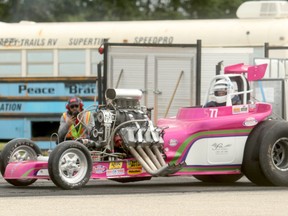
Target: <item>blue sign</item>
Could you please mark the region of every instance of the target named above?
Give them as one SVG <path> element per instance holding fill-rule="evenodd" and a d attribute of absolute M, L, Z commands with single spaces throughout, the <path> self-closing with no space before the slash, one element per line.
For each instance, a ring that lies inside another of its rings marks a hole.
<path fill-rule="evenodd" d="M 52 114 L 57 113 L 61 113 L 66 111 L 65 107 L 67 102 L 57 101 L 10 101 L 8 102 L 0 102 L 0 113 L 32 113 L 36 114 L 39 113 Z M 95 111 L 97 106 L 96 102 L 90 101 L 83 101 L 84 105 L 84 109 L 93 110 Z"/>
<path fill-rule="evenodd" d="M 1 96 L 9 97 L 14 96 L 33 97 L 37 96 L 46 97 L 75 96 L 73 95 L 84 96 L 93 96 L 98 95 L 96 83 L 78 83 L 50 82 L 46 83 L 40 82 L 32 82 L 30 83 L 0 83 L 0 88 Z"/>

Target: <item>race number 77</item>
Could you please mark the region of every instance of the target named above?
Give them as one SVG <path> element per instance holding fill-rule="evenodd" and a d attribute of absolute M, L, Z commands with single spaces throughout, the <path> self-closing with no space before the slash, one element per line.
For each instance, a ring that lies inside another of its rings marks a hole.
<path fill-rule="evenodd" d="M 209 109 L 210 113 L 210 118 L 217 118 L 218 114 L 218 109 Z"/>

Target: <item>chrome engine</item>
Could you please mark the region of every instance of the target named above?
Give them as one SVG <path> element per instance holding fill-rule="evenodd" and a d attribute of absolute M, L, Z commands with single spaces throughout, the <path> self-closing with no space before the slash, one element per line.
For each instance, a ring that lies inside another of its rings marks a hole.
<path fill-rule="evenodd" d="M 142 96 L 142 91 L 135 89 L 107 89 L 106 96 L 107 105 L 99 108 L 95 115 L 95 129 L 93 130 L 91 140 L 93 140 L 92 144 L 87 146 L 91 151 L 96 150 L 102 155 L 101 160 L 108 160 L 110 161 L 127 158 L 135 158 L 149 174 L 154 176 L 165 175 L 178 171 L 181 167 L 168 165 L 164 160 L 165 156 L 163 148 L 164 143 L 163 138 L 164 130 L 153 126 L 153 122 L 149 119 L 152 110 L 140 105 L 140 100 Z"/>

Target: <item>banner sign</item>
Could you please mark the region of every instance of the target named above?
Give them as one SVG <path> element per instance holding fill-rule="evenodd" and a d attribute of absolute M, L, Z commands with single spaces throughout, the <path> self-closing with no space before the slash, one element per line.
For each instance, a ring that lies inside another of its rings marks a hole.
<path fill-rule="evenodd" d="M 23 114 L 23 113 L 44 114 L 42 113 L 49 114 L 62 113 L 66 111 L 66 103 L 68 102 L 58 101 L 28 101 L 11 101 L 3 102 L 4 101 L 0 102 L 0 113 L 19 113 Z M 84 109 L 87 109 L 91 111 L 96 109 L 96 103 L 92 101 L 83 101 L 84 105 Z"/>
<path fill-rule="evenodd" d="M 35 82 L 31 83 L 0 83 L 0 88 L 1 96 L 10 97 L 8 96 L 29 97 L 55 97 L 72 96 L 76 95 L 81 96 L 93 96 L 98 95 L 96 83 L 95 82 L 87 83 L 77 83 L 51 82 L 47 83 L 39 82 L 40 83 Z"/>

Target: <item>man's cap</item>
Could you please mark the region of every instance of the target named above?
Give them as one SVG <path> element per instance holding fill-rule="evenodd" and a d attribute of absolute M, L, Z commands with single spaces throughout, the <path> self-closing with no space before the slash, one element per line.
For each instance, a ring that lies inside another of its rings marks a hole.
<path fill-rule="evenodd" d="M 81 101 L 82 100 L 76 97 L 72 97 L 74 98 L 70 98 L 68 102 L 69 107 L 71 105 L 76 105 L 74 104 L 80 105 Z"/>

